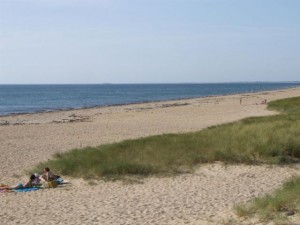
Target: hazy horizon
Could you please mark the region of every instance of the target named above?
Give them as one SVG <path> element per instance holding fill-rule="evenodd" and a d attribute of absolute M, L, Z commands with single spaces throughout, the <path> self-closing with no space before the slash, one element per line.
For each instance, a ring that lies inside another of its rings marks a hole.
<path fill-rule="evenodd" d="M 171 84 L 169 85 L 184 84 L 227 84 L 225 83 L 231 84 L 235 84 L 259 83 L 300 83 L 300 79 L 299 81 L 243 81 L 223 82 L 179 82 L 157 83 L 24 83 L 20 84 L 16 83 L 0 83 L 0 85 L 158 85 L 163 84 L 161 85 L 166 85 Z"/>

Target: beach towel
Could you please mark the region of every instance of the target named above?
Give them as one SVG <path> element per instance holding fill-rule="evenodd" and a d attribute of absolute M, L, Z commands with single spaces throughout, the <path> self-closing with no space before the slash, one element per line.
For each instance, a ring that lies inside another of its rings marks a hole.
<path fill-rule="evenodd" d="M 28 188 L 18 189 L 14 189 L 13 192 L 19 192 L 17 193 L 23 192 L 27 192 L 36 191 L 40 189 L 41 188 L 34 187 L 32 188 Z"/>

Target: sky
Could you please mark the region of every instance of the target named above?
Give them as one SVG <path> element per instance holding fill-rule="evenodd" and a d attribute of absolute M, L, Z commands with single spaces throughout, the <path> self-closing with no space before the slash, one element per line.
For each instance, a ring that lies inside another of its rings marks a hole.
<path fill-rule="evenodd" d="M 101 83 L 184 83 L 278 81 L 300 81 L 300 0 L 294 0 L 0 0 L 0 84 L 78 84 Z"/>

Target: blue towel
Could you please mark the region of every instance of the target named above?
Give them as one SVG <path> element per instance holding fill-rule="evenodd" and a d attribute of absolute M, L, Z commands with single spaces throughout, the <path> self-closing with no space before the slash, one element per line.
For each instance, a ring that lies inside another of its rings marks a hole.
<path fill-rule="evenodd" d="M 27 192 L 39 190 L 41 188 L 34 187 L 32 188 L 28 188 L 18 189 L 12 190 L 15 192 Z"/>

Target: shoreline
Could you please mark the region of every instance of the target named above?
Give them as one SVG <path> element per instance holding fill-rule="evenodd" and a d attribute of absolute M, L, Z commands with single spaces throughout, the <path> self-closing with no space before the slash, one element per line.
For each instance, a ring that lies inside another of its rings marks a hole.
<path fill-rule="evenodd" d="M 271 90 L 264 90 L 249 92 L 240 92 L 224 94 L 208 95 L 195 97 L 179 98 L 161 100 L 145 101 L 133 102 L 116 104 L 106 105 L 99 105 L 83 107 L 75 108 L 61 108 L 50 110 L 41 110 L 30 112 L 25 112 L 6 114 L 0 114 L 0 119 L 2 118 L 14 116 L 27 115 L 46 113 L 65 112 L 82 110 L 89 109 L 99 109 L 109 107 L 127 106 L 134 105 L 153 103 L 158 103 L 167 102 L 178 101 L 187 100 L 200 99 L 214 97 L 224 97 L 234 95 L 241 95 L 258 94 L 267 92 L 267 93 L 271 92 L 275 92 L 283 90 L 295 89 L 300 88 L 300 84 L 298 84 L 298 85 L 290 87 L 283 88 Z"/>
<path fill-rule="evenodd" d="M 160 100 L 135 102 L 120 104 L 104 105 L 100 105 L 76 108 L 70 108 L 62 109 L 64 108 L 49 110 L 43 110 L 31 112 L 18 113 L 4 114 L 0 114 L 0 120 L 7 117 L 22 116 L 40 114 L 49 114 L 59 112 L 67 112 L 85 110 L 96 109 L 100 109 L 112 107 L 119 107 L 135 105 L 139 105 L 155 103 L 165 103 L 177 101 L 192 100 L 203 99 L 207 98 L 220 97 L 243 95 L 260 94 L 269 93 L 287 90 L 292 90 L 300 88 L 300 83 L 299 85 L 292 87 L 283 88 L 271 90 L 247 92 L 234 93 L 215 95 L 210 95 L 198 97 L 178 98 L 174 99 Z"/>

